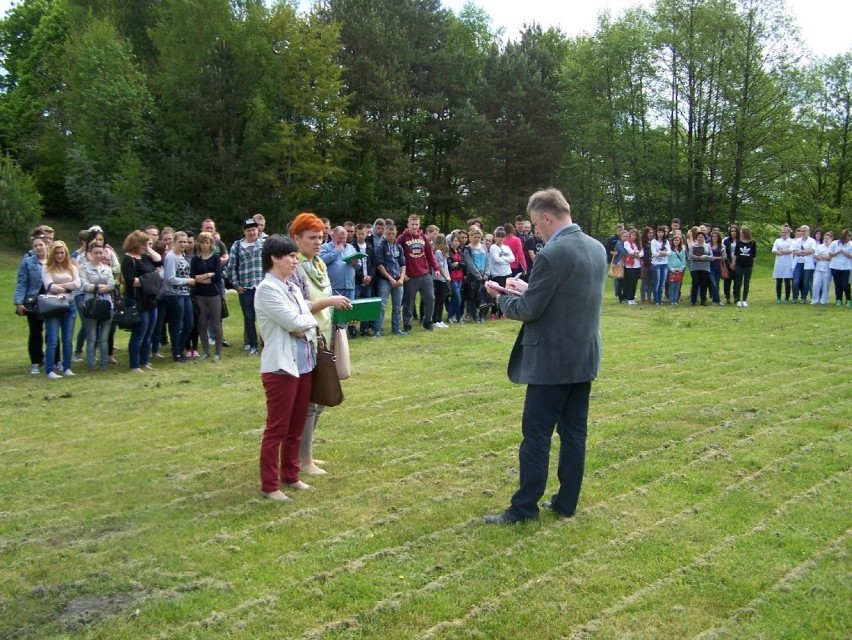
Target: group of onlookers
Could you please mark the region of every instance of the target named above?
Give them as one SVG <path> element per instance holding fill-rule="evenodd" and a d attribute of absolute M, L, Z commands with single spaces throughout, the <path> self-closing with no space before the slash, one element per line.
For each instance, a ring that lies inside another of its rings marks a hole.
<path fill-rule="evenodd" d="M 136 372 L 153 369 L 151 358 L 163 358 L 159 347 L 170 343 L 164 332 L 167 322 L 173 360 L 183 362 L 193 358 L 208 359 L 213 344 L 212 361 L 219 361 L 224 344 L 221 319 L 225 309 L 223 271 L 229 255 L 216 234 L 214 223 L 210 219 L 203 221 L 201 233 L 177 231 L 167 227 L 160 232 L 154 225 L 130 233 L 124 241 L 122 258 L 105 240 L 103 230 L 96 225 L 79 233 L 79 248 L 71 252 L 64 241 L 54 240 L 54 230 L 44 224 L 31 231 L 30 249 L 19 264 L 14 300 L 17 315 L 28 317 L 30 372 L 37 376 L 42 365 L 48 378 L 53 379 L 75 375 L 71 364 L 85 361 L 90 371 L 118 363 L 115 358 L 116 310 L 134 319 L 126 325 L 130 335 L 127 349 L 130 370 Z M 66 298 L 69 302 L 63 315 L 44 317 L 38 310 L 38 298 L 43 295 Z M 81 321 L 75 344 L 74 331 L 78 316 Z M 99 305 L 90 304 L 92 300 L 101 301 Z M 199 340 L 203 354 L 198 352 Z"/>
<path fill-rule="evenodd" d="M 641 231 L 618 224 L 614 235 L 606 243 L 611 262 L 610 273 L 614 280 L 615 295 L 623 304 L 632 305 L 643 303 L 661 305 L 666 297 L 672 305 L 679 305 L 684 275 L 690 274 L 690 304 L 706 306 L 708 302 L 718 306 L 733 303 L 739 307 L 747 307 L 751 278 L 758 251 L 750 229 L 745 226 L 730 225 L 724 238 L 720 229 L 702 225 L 690 228 L 685 234 L 680 227 L 680 220 L 675 218 L 670 226 L 644 227 Z M 800 226 L 792 239 L 790 227 L 784 225 L 771 251 L 775 256 L 776 304 L 789 303 L 792 291 L 792 303 L 805 302 L 810 294 L 812 304 L 827 304 L 830 281 L 834 281 L 836 306 L 852 305 L 849 299 L 849 275 L 852 268 L 852 243 L 849 229 L 844 230 L 836 240 L 830 232 L 817 229 L 813 238 L 807 225 Z M 786 294 L 782 300 L 782 285 Z"/>
<path fill-rule="evenodd" d="M 850 294 L 850 272 L 852 268 L 852 234 L 849 229 L 844 229 L 836 239 L 832 232 L 816 228 L 812 237 L 809 226 L 803 225 L 797 229 L 793 239 L 791 228 L 785 224 L 781 230 L 781 236 L 774 241 L 772 252 L 775 256 L 773 276 L 776 282 L 776 304 L 805 304 L 810 294 L 812 304 L 828 304 L 830 287 L 833 281 L 835 296 L 835 305 L 852 307 L 852 298 Z"/>
<path fill-rule="evenodd" d="M 20 263 L 14 300 L 17 314 L 28 317 L 30 372 L 38 375 L 41 366 L 50 379 L 74 375 L 73 364 L 85 361 L 90 371 L 116 363 L 114 312 L 128 310 L 137 320 L 128 330 L 127 358 L 130 371 L 140 373 L 154 368 L 152 361 L 166 357 L 160 349 L 171 344 L 171 358 L 178 363 L 194 359 L 219 361 L 225 345 L 221 321 L 227 312 L 226 286 L 236 291 L 242 312 L 244 352 L 256 356 L 260 348 L 254 298 L 264 274 L 261 257 L 266 235 L 263 215 L 256 215 L 243 221 L 243 237 L 227 246 L 221 240 L 212 219 L 203 220 L 199 233 L 152 225 L 129 233 L 122 246 L 122 256 L 105 241 L 103 229 L 95 226 L 80 232 L 78 248 L 72 253 L 63 241 L 55 241 L 52 228 L 42 225 L 31 232 L 31 247 Z M 372 296 L 381 299 L 380 317 L 349 326 L 349 336 L 382 336 L 389 299 L 392 334 L 407 336 L 415 319 L 428 330 L 466 321 L 483 322 L 497 311 L 483 284 L 490 278 L 503 285 L 509 276 L 524 276 L 542 243 L 523 218 L 497 227 L 493 233 L 484 233 L 480 219 L 470 220 L 468 227 L 443 234 L 434 224 L 421 231 L 419 216 L 412 215 L 399 235 L 394 220 L 379 218 L 372 225 L 347 223 L 333 229 L 327 218 L 316 244 L 316 259 L 322 262 L 334 293 L 350 300 Z M 41 319 L 34 304 L 40 293 L 62 296 L 70 299 L 69 312 L 60 318 Z M 110 312 L 107 318 L 86 317 L 86 302 L 93 297 L 105 301 Z M 74 343 L 76 319 L 80 327 Z"/>

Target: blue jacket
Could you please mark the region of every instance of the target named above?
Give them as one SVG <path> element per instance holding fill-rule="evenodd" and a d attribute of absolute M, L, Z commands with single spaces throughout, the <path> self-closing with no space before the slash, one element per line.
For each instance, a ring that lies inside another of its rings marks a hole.
<path fill-rule="evenodd" d="M 355 267 L 344 261 L 345 256 L 351 256 L 357 253 L 354 247 L 349 244 L 344 245 L 344 250 L 341 252 L 336 250 L 334 242 L 329 242 L 322 245 L 320 250 L 319 257 L 325 262 L 330 282 L 333 290 L 355 290 Z"/>
<path fill-rule="evenodd" d="M 14 296 L 14 305 L 23 304 L 25 297 L 37 295 L 40 291 L 42 286 L 42 266 L 34 254 L 28 253 L 22 260 L 19 266 L 17 274 L 17 281 Z"/>

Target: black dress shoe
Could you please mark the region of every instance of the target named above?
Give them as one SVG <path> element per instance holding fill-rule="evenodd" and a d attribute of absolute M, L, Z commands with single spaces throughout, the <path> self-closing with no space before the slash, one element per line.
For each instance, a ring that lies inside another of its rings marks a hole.
<path fill-rule="evenodd" d="M 572 517 L 573 514 L 569 515 L 562 512 L 554 508 L 554 507 L 551 501 L 543 501 L 540 506 L 543 509 L 549 510 L 557 516 L 566 518 L 568 517 Z"/>
<path fill-rule="evenodd" d="M 512 515 L 507 512 L 499 514 L 483 516 L 483 522 L 487 524 L 503 524 L 510 525 L 531 520 L 537 520 L 537 518 L 520 518 Z"/>

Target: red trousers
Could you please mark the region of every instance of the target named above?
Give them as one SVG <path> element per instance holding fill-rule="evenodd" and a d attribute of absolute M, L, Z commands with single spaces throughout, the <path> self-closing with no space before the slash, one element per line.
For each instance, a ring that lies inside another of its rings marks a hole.
<path fill-rule="evenodd" d="M 267 418 L 260 449 L 260 466 L 261 488 L 262 492 L 274 492 L 280 488 L 280 482 L 291 484 L 299 481 L 299 450 L 302 433 L 305 423 L 312 386 L 313 372 L 296 377 L 284 374 L 265 373 L 261 376 L 266 396 Z"/>

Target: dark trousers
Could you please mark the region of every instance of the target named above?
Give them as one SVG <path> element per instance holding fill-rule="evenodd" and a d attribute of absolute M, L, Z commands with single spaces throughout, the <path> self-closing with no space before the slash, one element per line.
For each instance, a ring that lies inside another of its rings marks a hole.
<path fill-rule="evenodd" d="M 784 289 L 785 299 L 789 301 L 791 292 L 792 284 L 792 278 L 776 278 L 776 297 L 781 300 L 782 294 L 782 282 Z"/>
<path fill-rule="evenodd" d="M 253 349 L 257 349 L 258 345 L 258 339 L 255 321 L 256 315 L 254 304 L 255 288 L 244 289 L 243 293 L 239 294 L 239 299 L 240 305 L 244 318 L 244 326 L 245 344 Z"/>
<path fill-rule="evenodd" d="M 431 329 L 432 325 L 432 317 L 434 310 L 434 304 L 435 300 L 431 274 L 427 274 L 420 276 L 411 278 L 405 281 L 403 288 L 403 324 L 406 331 L 410 328 L 414 313 L 415 301 L 415 296 L 419 292 L 424 304 L 421 316 L 421 320 L 426 329 Z"/>
<path fill-rule="evenodd" d="M 448 291 L 448 283 L 440 280 L 433 280 L 434 296 L 435 300 L 434 305 L 434 310 L 432 318 L 433 323 L 442 322 L 445 303 Z"/>
<path fill-rule="evenodd" d="M 34 314 L 27 314 L 27 318 L 29 330 L 28 349 L 31 364 L 42 365 L 45 359 L 44 350 L 44 323 L 41 317 Z"/>
<path fill-rule="evenodd" d="M 749 292 L 750 281 L 753 267 L 744 267 L 737 265 L 735 269 L 735 274 L 734 295 L 735 301 L 747 301 Z"/>
<path fill-rule="evenodd" d="M 702 305 L 706 304 L 707 300 L 707 293 L 711 286 L 710 272 L 702 270 L 693 270 L 691 273 L 691 282 L 690 301 L 694 306 L 697 302 L 699 297 Z"/>
<path fill-rule="evenodd" d="M 552 497 L 553 509 L 569 517 L 575 513 L 583 478 L 587 430 L 587 422 L 591 381 L 573 384 L 553 385 L 528 385 L 526 395 L 522 420 L 522 440 L 519 450 L 520 476 L 520 487 L 512 497 L 509 513 L 518 518 L 537 518 L 539 510 L 538 502 L 544 494 L 547 484 L 550 448 L 554 427 L 559 435 L 560 443 L 557 474 L 560 484 L 558 491 Z"/>
<path fill-rule="evenodd" d="M 630 301 L 635 299 L 636 290 L 640 275 L 641 269 L 639 268 L 625 268 L 622 286 L 622 301 Z"/>
<path fill-rule="evenodd" d="M 844 296 L 847 302 L 850 300 L 850 270 L 846 270 L 830 269 L 835 287 L 835 291 L 836 301 L 843 302 Z"/>
<path fill-rule="evenodd" d="M 731 299 L 731 295 L 732 285 L 734 281 L 733 274 L 733 268 L 730 272 L 732 277 L 723 280 L 724 284 L 724 294 L 727 302 L 730 303 Z"/>

